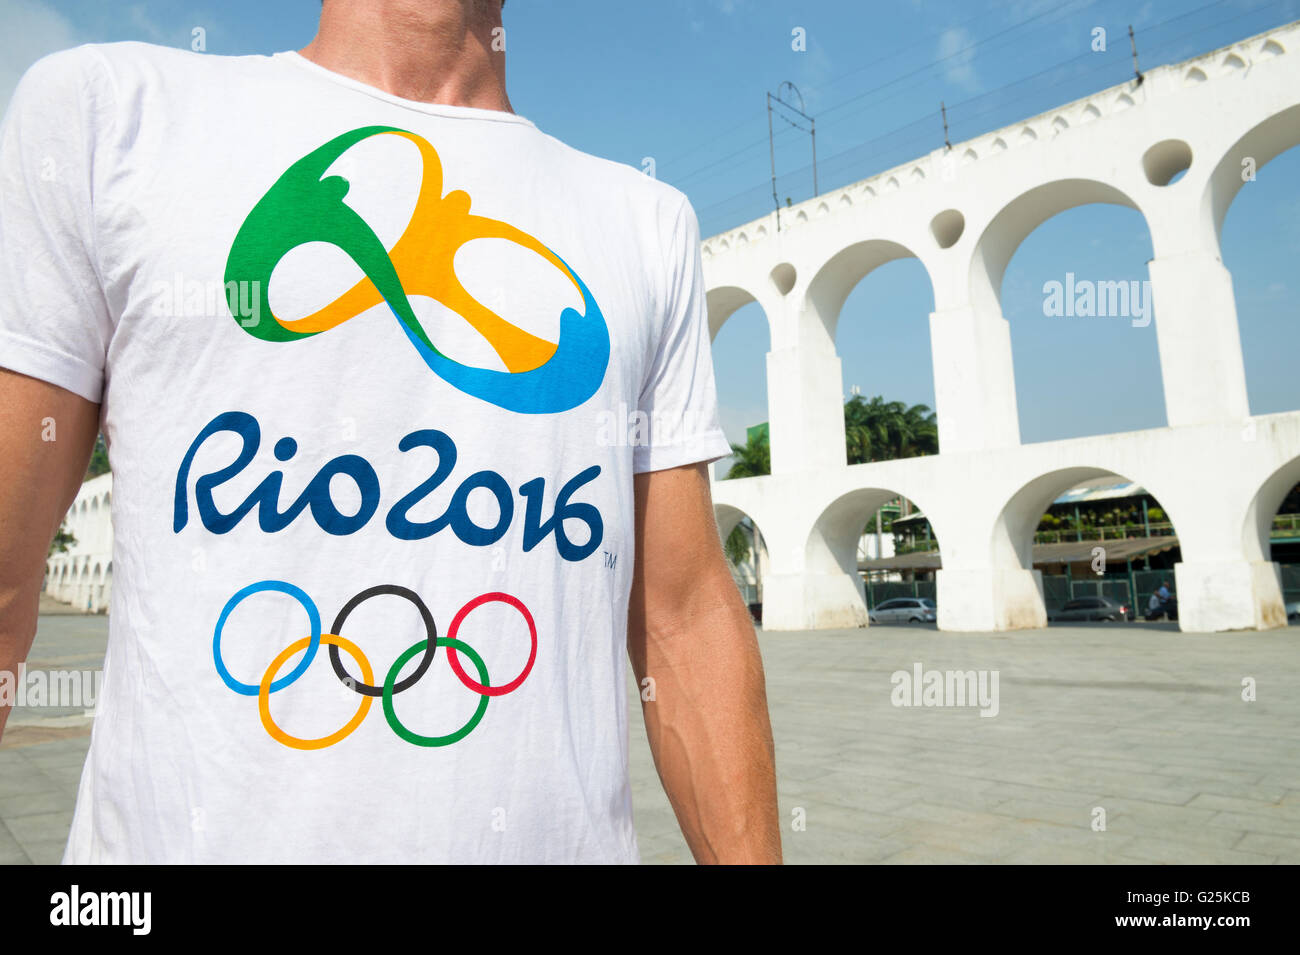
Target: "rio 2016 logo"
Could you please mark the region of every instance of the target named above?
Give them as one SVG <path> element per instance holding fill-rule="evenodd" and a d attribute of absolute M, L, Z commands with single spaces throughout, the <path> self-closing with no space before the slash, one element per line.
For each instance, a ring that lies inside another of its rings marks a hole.
<path fill-rule="evenodd" d="M 218 675 L 234 693 L 257 697 L 261 722 L 272 739 L 292 749 L 315 750 L 335 745 L 351 734 L 364 720 L 375 698 L 381 698 L 385 717 L 394 733 L 405 741 L 425 748 L 453 745 L 473 731 L 485 715 L 490 699 L 511 693 L 526 681 L 538 654 L 538 633 L 532 614 L 519 598 L 500 592 L 485 593 L 464 604 L 453 618 L 446 638 L 439 636 L 433 616 L 417 593 L 393 584 L 374 586 L 355 595 L 339 611 L 329 633 L 323 633 L 318 607 L 302 589 L 286 581 L 264 580 L 244 587 L 228 600 L 217 621 L 213 642 L 213 655 Z M 282 593 L 297 600 L 307 612 L 311 634 L 288 645 L 273 659 L 258 684 L 241 682 L 232 676 L 225 664 L 221 646 L 223 631 L 231 612 L 247 597 L 262 592 Z M 289 734 L 276 723 L 270 713 L 270 696 L 296 682 L 310 667 L 321 645 L 329 645 L 331 667 L 342 685 L 361 697 L 357 711 L 342 728 L 323 737 L 303 738 Z M 369 660 L 357 644 L 341 636 L 344 623 L 355 608 L 370 598 L 387 594 L 402 597 L 416 606 L 425 628 L 425 636 L 398 656 L 378 686 Z M 466 688 L 482 697 L 474 713 L 463 726 L 442 735 L 423 735 L 409 728 L 398 718 L 393 698 L 419 682 L 432 665 L 437 649 L 442 647 L 451 670 Z M 472 610 L 492 602 L 506 603 L 519 611 L 528 626 L 531 643 L 530 655 L 520 674 L 505 684 L 492 685 L 483 659 L 470 645 L 457 638 L 462 625 Z M 359 680 L 344 666 L 340 649 L 352 657 L 362 674 Z M 458 658 L 462 652 L 474 666 L 478 680 L 469 677 Z M 402 668 L 418 655 L 420 659 L 413 673 L 398 681 Z M 278 676 L 289 660 L 300 651 L 304 656 L 288 674 Z"/>
<path fill-rule="evenodd" d="M 419 135 L 395 127 L 369 126 L 341 134 L 292 164 L 256 204 L 239 229 L 228 256 L 225 274 L 226 296 L 232 315 L 240 315 L 239 288 L 256 289 L 260 315 L 271 315 L 272 322 L 239 323 L 249 334 L 272 343 L 298 340 L 332 329 L 383 301 L 388 305 L 427 367 L 456 389 L 510 411 L 531 414 L 559 413 L 581 405 L 599 389 L 609 361 L 610 341 L 604 317 L 583 280 L 553 251 L 531 235 L 504 222 L 470 213 L 470 196 L 461 189 L 443 194 L 442 162 L 431 144 Z M 567 307 L 561 314 L 559 342 L 553 344 L 511 324 L 473 298 L 456 277 L 453 258 L 464 243 L 481 238 L 505 239 L 538 254 L 568 278 L 583 298 L 585 315 Z M 329 167 L 352 146 L 378 134 L 402 137 L 417 145 L 422 161 L 421 181 L 414 213 L 397 243 L 388 251 L 366 221 L 344 201 L 350 183 L 337 174 L 322 178 Z M 353 287 L 316 312 L 293 321 L 276 317 L 269 303 L 270 278 L 280 260 L 293 249 L 312 242 L 330 243 L 345 252 L 365 274 Z M 475 367 L 454 361 L 435 347 L 413 311 L 408 295 L 427 295 L 464 318 L 494 349 L 508 371 Z"/>

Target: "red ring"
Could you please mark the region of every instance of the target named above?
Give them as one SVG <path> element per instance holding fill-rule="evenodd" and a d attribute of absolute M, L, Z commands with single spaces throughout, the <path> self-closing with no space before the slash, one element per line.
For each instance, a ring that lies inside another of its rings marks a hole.
<path fill-rule="evenodd" d="M 536 658 L 538 645 L 537 631 L 533 617 L 522 601 L 508 594 L 500 592 L 489 592 L 472 599 L 460 609 L 451 622 L 447 636 L 449 640 L 455 640 L 461 622 L 472 610 L 485 603 L 499 601 L 512 605 L 522 613 L 530 628 L 531 650 L 528 661 L 520 675 L 508 684 L 496 687 L 485 686 L 471 679 L 462 669 L 457 652 L 451 644 L 446 646 L 447 657 L 453 671 L 463 684 L 473 691 L 486 696 L 503 696 L 518 688 L 529 674 Z"/>

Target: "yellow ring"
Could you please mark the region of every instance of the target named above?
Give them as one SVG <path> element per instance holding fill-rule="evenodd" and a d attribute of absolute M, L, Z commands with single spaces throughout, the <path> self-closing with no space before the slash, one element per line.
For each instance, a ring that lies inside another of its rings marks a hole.
<path fill-rule="evenodd" d="M 367 714 L 372 702 L 372 696 L 362 696 L 362 702 L 354 717 L 342 728 L 333 734 L 317 739 L 301 739 L 285 733 L 272 719 L 269 705 L 270 687 L 280 669 L 297 652 L 305 649 L 311 644 L 311 638 L 303 638 L 289 646 L 273 660 L 261 681 L 258 700 L 262 723 L 270 736 L 285 746 L 301 750 L 309 750 L 326 748 L 344 739 L 359 726 Z M 364 683 L 374 685 L 374 675 L 369 661 L 356 645 L 341 636 L 332 634 L 321 634 L 320 644 L 334 645 L 348 652 L 360 665 Z"/>

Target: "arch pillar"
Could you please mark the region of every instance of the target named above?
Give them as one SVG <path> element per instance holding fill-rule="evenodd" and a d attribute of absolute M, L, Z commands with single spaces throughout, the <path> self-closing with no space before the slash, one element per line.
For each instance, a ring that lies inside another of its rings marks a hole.
<path fill-rule="evenodd" d="M 1207 457 L 1202 466 L 1189 470 L 1179 487 L 1178 528 L 1183 560 L 1174 566 L 1174 582 L 1178 600 L 1180 630 L 1210 632 L 1271 629 L 1287 626 L 1280 566 L 1270 559 L 1272 519 L 1291 488 L 1300 480 L 1300 457 L 1285 461 L 1287 452 L 1294 453 L 1294 433 L 1284 438 L 1277 427 L 1265 425 L 1256 432 L 1253 420 L 1249 432 L 1240 432 L 1235 423 L 1216 428 L 1219 447 L 1241 446 L 1237 457 L 1221 453 Z M 1249 477 L 1261 473 L 1256 463 L 1264 463 L 1269 475 L 1260 485 Z"/>
<path fill-rule="evenodd" d="M 1215 251 L 1204 248 L 1168 255 L 1158 255 L 1148 265 L 1151 284 L 1151 303 L 1157 318 L 1157 339 L 1168 426 L 1175 427 L 1200 424 L 1217 420 L 1246 418 L 1249 412 L 1245 373 L 1231 275 Z"/>
<path fill-rule="evenodd" d="M 937 627 L 945 631 L 1001 631 L 1042 628 L 1047 624 L 1041 572 L 1035 569 L 990 566 L 967 568 L 941 568 L 936 573 Z"/>
<path fill-rule="evenodd" d="M 864 508 L 873 509 L 872 502 L 862 503 L 862 494 L 849 494 L 818 515 L 802 508 L 776 507 L 767 509 L 769 526 L 764 528 L 768 562 L 763 578 L 763 628 L 770 630 L 811 630 L 867 627 L 868 621 L 865 586 L 857 569 L 857 540 L 866 521 Z M 805 477 L 770 478 L 763 491 L 773 502 L 804 501 L 810 496 Z M 893 492 L 874 492 L 889 498 Z"/>
<path fill-rule="evenodd" d="M 845 467 L 846 463 L 841 361 L 834 349 L 807 344 L 796 344 L 786 347 L 775 347 L 765 356 L 768 385 L 769 423 L 772 475 Z"/>
<path fill-rule="evenodd" d="M 780 299 L 769 353 L 766 358 L 772 475 L 779 475 L 839 468 L 847 464 L 844 423 L 841 364 L 831 331 L 838 308 L 829 322 L 813 302 L 804 303 L 804 295 L 793 293 Z"/>
<path fill-rule="evenodd" d="M 1002 315 L 983 314 L 970 304 L 936 311 L 930 314 L 931 348 L 940 452 L 947 453 L 1017 446 L 1020 438 L 1009 323 Z"/>
<path fill-rule="evenodd" d="M 1232 560 L 1183 561 L 1174 565 L 1174 588 L 1177 596 L 1180 631 L 1211 632 L 1272 629 L 1287 626 L 1279 564 L 1269 561 L 1254 561 L 1241 558 Z"/>

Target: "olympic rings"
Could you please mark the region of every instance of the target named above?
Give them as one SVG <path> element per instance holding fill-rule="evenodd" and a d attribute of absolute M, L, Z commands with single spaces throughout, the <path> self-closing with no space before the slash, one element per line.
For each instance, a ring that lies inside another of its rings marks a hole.
<path fill-rule="evenodd" d="M 262 680 L 259 695 L 259 709 L 263 725 L 272 737 L 286 746 L 304 750 L 325 748 L 344 739 L 358 727 L 368 712 L 373 700 L 368 696 L 364 696 L 356 714 L 342 729 L 328 736 L 317 739 L 304 739 L 292 736 L 284 731 L 275 723 L 270 714 L 269 695 L 272 679 L 282 666 L 293 654 L 309 645 L 310 638 L 302 638 L 285 649 L 269 666 Z M 373 679 L 373 672 L 369 661 L 355 644 L 335 634 L 322 634 L 320 640 L 334 648 L 341 647 L 349 652 L 360 665 L 364 678 L 368 681 Z"/>
<path fill-rule="evenodd" d="M 418 595 L 409 589 L 396 585 L 380 585 L 361 592 L 348 601 L 340 611 L 331 629 L 334 634 L 340 634 L 346 618 L 359 604 L 373 596 L 388 594 L 404 597 L 415 605 L 425 625 L 427 650 L 415 672 L 393 688 L 393 693 L 400 693 L 416 683 L 427 671 L 433 660 L 437 644 L 437 627 L 429 609 Z M 357 683 L 344 669 L 338 645 L 330 645 L 331 664 L 338 678 L 357 692 L 369 697 L 383 696 L 383 688 L 370 685 L 371 676 L 366 677 L 367 682 Z"/>
<path fill-rule="evenodd" d="M 340 742 L 357 729 L 368 713 L 375 697 L 381 697 L 385 716 L 393 732 L 407 742 L 424 747 L 439 747 L 456 743 L 473 731 L 482 719 L 492 697 L 503 696 L 517 689 L 531 672 L 537 656 L 538 638 L 535 621 L 527 607 L 517 597 L 501 592 L 488 592 L 472 599 L 456 612 L 447 637 L 438 637 L 436 622 L 424 601 L 415 592 L 397 585 L 381 585 L 359 592 L 342 607 L 329 633 L 322 633 L 320 612 L 306 592 L 285 581 L 265 580 L 244 587 L 227 601 L 218 619 L 213 640 L 213 654 L 218 675 L 229 688 L 242 695 L 257 696 L 262 725 L 273 739 L 288 747 L 301 750 L 323 749 Z M 311 634 L 296 641 L 275 656 L 258 685 L 236 681 L 225 665 L 221 651 L 221 638 L 226 621 L 237 605 L 252 594 L 268 591 L 282 593 L 296 599 L 308 613 Z M 340 681 L 363 698 L 355 714 L 340 730 L 320 738 L 308 739 L 292 736 L 277 725 L 270 713 L 270 695 L 292 684 L 307 671 L 321 645 L 329 646 L 332 669 Z M 361 602 L 381 594 L 400 596 L 412 602 L 420 613 L 427 636 L 404 651 L 388 670 L 382 685 L 374 685 L 375 675 L 370 662 L 358 646 L 338 633 L 349 615 Z M 463 685 L 481 696 L 480 702 L 471 718 L 455 732 L 439 736 L 424 736 L 407 728 L 396 715 L 393 698 L 419 681 L 432 665 L 437 647 L 444 647 L 451 668 Z M 529 658 L 520 674 L 508 684 L 492 687 L 486 665 L 477 651 L 456 636 L 469 612 L 488 602 L 505 602 L 518 609 L 529 626 L 531 645 Z M 346 651 L 359 664 L 363 680 L 359 683 L 344 667 L 340 651 Z M 423 654 L 415 672 L 400 682 L 396 679 L 405 665 L 418 654 Z M 465 653 L 477 670 L 478 682 L 467 676 L 457 654 Z M 293 655 L 304 650 L 303 658 L 285 677 L 275 678 Z"/>
<path fill-rule="evenodd" d="M 413 744 L 430 747 L 445 746 L 456 742 L 468 735 L 479 723 L 486 711 L 490 699 L 490 695 L 483 695 L 476 711 L 466 724 L 453 733 L 438 737 L 423 736 L 415 733 L 402 724 L 396 715 L 393 703 L 394 681 L 404 664 L 417 653 L 425 649 L 424 640 L 407 649 L 397 659 L 387 675 L 383 689 L 383 708 L 390 726 L 400 737 Z M 438 645 L 446 647 L 449 655 L 458 650 L 464 651 L 475 665 L 482 681 L 486 684 L 489 679 L 485 665 L 481 658 L 473 649 L 463 642 L 449 638 L 437 638 Z"/>
<path fill-rule="evenodd" d="M 452 642 L 446 644 L 448 659 L 452 669 L 466 687 L 485 696 L 501 696 L 509 693 L 521 685 L 531 670 L 537 654 L 537 630 L 532 616 L 524 604 L 513 596 L 499 592 L 491 592 L 475 598 L 462 607 L 451 623 L 448 636 Z M 461 666 L 456 651 L 462 644 L 455 639 L 462 621 L 472 610 L 481 605 L 493 601 L 505 602 L 513 606 L 521 612 L 530 628 L 531 650 L 527 663 L 518 677 L 509 683 L 499 687 L 487 686 L 487 677 L 483 676 L 481 684 L 468 678 Z"/>
<path fill-rule="evenodd" d="M 224 625 L 232 610 L 246 597 L 258 592 L 271 591 L 284 593 L 297 599 L 307 611 L 311 628 L 307 652 L 298 665 L 291 673 L 270 685 L 269 692 L 275 692 L 293 683 L 307 671 L 318 649 L 321 637 L 321 625 L 319 611 L 309 596 L 298 587 L 283 581 L 266 580 L 245 587 L 230 598 L 219 616 L 213 640 L 213 650 L 217 671 L 229 688 L 242 695 L 257 696 L 260 692 L 259 686 L 238 681 L 231 676 L 225 665 L 221 655 L 220 642 Z"/>

